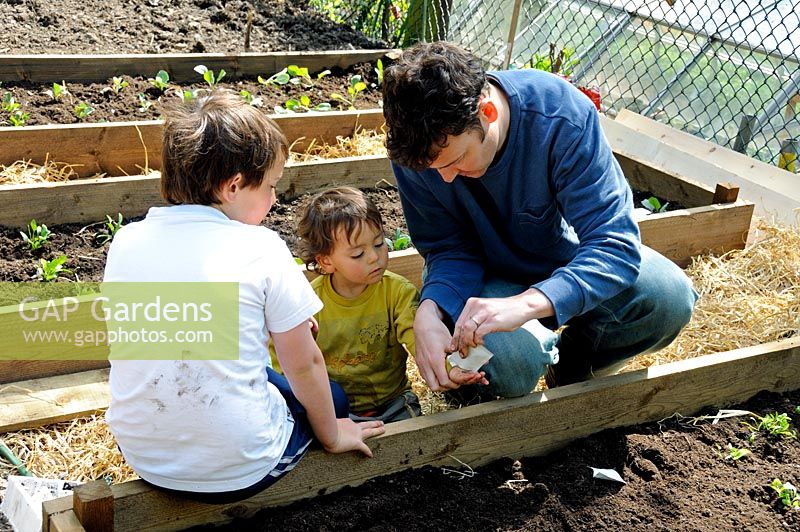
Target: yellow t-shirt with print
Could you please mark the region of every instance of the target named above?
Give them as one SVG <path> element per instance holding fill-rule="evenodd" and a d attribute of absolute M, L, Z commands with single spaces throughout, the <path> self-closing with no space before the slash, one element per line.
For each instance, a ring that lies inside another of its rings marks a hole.
<path fill-rule="evenodd" d="M 415 286 L 402 276 L 386 270 L 381 281 L 369 286 L 358 298 L 348 299 L 336 293 L 331 284 L 330 275 L 319 276 L 311 282 L 312 287 L 324 304 L 323 309 L 314 316 L 320 325 L 316 340 L 324 356 L 329 377 L 343 387 L 349 399 L 351 412 L 358 413 L 374 410 L 411 388 L 406 372 L 407 355 L 401 344 L 405 344 L 411 353 L 415 353 L 413 322 L 419 302 L 419 294 Z M 273 350 L 273 366 L 279 367 Z"/>

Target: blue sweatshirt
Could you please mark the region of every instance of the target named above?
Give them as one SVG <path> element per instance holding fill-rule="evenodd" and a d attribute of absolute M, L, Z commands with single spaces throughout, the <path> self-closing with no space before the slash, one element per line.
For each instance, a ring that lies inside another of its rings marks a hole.
<path fill-rule="evenodd" d="M 633 284 L 638 276 L 640 261 L 640 235 L 633 217 L 632 193 L 600 127 L 598 114 L 590 100 L 570 84 L 557 76 L 537 70 L 515 70 L 489 73 L 490 80 L 502 89 L 510 104 L 510 123 L 504 151 L 480 179 L 459 176 L 448 185 L 433 168 L 419 172 L 393 164 L 404 212 L 414 244 L 426 260 L 427 273 L 420 300 L 431 299 L 455 322 L 469 297 L 479 296 L 487 275 L 537 287 L 552 302 L 558 325 L 590 310 Z"/>

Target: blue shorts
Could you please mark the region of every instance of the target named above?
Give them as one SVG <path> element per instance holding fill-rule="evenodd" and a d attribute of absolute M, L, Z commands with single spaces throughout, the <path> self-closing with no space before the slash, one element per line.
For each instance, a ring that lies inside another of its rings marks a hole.
<path fill-rule="evenodd" d="M 201 502 L 213 504 L 228 504 L 243 500 L 260 492 L 269 487 L 294 468 L 307 451 L 314 438 L 314 434 L 306 413 L 305 409 L 293 393 L 286 377 L 270 368 L 266 368 L 268 379 L 278 390 L 285 400 L 294 420 L 294 425 L 290 438 L 278 465 L 261 480 L 249 487 L 234 491 L 207 493 L 172 490 L 159 487 L 159 489 Z M 335 382 L 329 380 L 332 394 L 336 417 L 346 419 L 349 415 L 349 404 L 344 390 Z"/>

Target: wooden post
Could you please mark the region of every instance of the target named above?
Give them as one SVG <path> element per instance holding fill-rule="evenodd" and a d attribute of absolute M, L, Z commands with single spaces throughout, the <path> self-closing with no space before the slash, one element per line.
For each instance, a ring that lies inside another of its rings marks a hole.
<path fill-rule="evenodd" d="M 79 522 L 87 532 L 112 532 L 114 528 L 114 498 L 110 486 L 103 480 L 97 480 L 88 483 L 76 486 L 73 491 L 73 510 Z"/>
<path fill-rule="evenodd" d="M 756 121 L 756 116 L 744 114 L 741 119 L 738 132 L 733 145 L 733 150 L 742 153 L 746 153 L 746 149 L 752 138 L 754 128 Z"/>
<path fill-rule="evenodd" d="M 712 204 L 722 204 L 733 203 L 738 199 L 739 187 L 730 183 L 717 183 L 712 202 Z"/>
<path fill-rule="evenodd" d="M 516 35 L 516 31 L 518 20 L 521 4 L 521 0 L 515 0 L 511 17 L 509 32 L 507 42 L 506 52 L 503 64 L 503 69 L 508 70 L 512 58 L 513 48 Z"/>

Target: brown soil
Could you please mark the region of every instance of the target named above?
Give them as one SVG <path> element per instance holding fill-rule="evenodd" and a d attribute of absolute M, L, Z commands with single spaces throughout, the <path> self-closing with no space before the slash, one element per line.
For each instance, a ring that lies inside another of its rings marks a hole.
<path fill-rule="evenodd" d="M 0 54 L 186 53 L 243 52 L 247 12 L 254 10 L 251 44 L 251 52 L 384 48 L 385 44 L 371 40 L 347 27 L 335 23 L 308 7 L 306 0 L 66 0 L 55 2 L 40 0 L 5 0 L 0 3 Z"/>
<path fill-rule="evenodd" d="M 533 531 L 610 530 L 716 531 L 723 530 L 797 530 L 800 525 L 800 511 L 784 509 L 769 484 L 775 478 L 798 485 L 800 478 L 800 446 L 797 440 L 758 435 L 752 443 L 748 441 L 749 430 L 740 423 L 747 417 L 724 420 L 715 426 L 706 421 L 695 426 L 675 418 L 631 428 L 608 430 L 575 442 L 543 458 L 503 459 L 476 470 L 474 476 L 461 478 L 436 467 L 400 473 L 283 508 L 262 511 L 253 519 L 236 521 L 224 530 L 368 530 L 422 531 L 427 530 L 529 530 Z M 762 415 L 773 411 L 792 413 L 800 402 L 800 391 L 786 395 L 762 394 L 740 407 Z M 628 484 L 593 479 L 589 467 L 614 468 Z M 737 462 L 724 458 L 728 444 L 753 451 Z M 469 473 L 466 468 L 455 462 L 447 467 Z"/>
<path fill-rule="evenodd" d="M 57 101 L 44 91 L 52 90 L 52 83 L 13 82 L 3 83 L 0 94 L 11 93 L 22 111 L 30 115 L 25 125 L 113 122 L 159 119 L 166 103 L 179 101 L 182 90 L 197 90 L 198 95 L 207 94 L 209 87 L 198 73 L 198 83 L 178 85 L 174 83 L 163 93 L 152 85 L 145 77 L 121 76 L 129 85 L 117 93 L 110 90 L 111 80 L 106 84 L 94 83 L 88 84 L 66 83 L 69 94 L 63 96 Z M 347 69 L 333 68 L 331 74 L 318 80 L 315 73 L 310 73 L 315 85 L 309 88 L 289 83 L 283 86 L 263 85 L 258 82 L 256 77 L 227 83 L 224 77 L 219 85 L 236 92 L 247 91 L 254 97 L 262 100 L 260 107 L 272 114 L 276 105 L 285 106 L 286 100 L 304 95 L 309 96 L 312 106 L 328 102 L 333 110 L 348 107 L 330 96 L 333 92 L 346 95 L 350 77 L 359 74 L 368 87 L 357 96 L 355 107 L 363 110 L 379 107 L 380 95 L 374 63 L 362 63 Z M 79 118 L 73 109 L 80 103 L 86 103 L 94 110 L 84 118 Z M 0 111 L 0 125 L 7 120 L 7 113 Z M 141 93 L 150 106 L 143 106 L 140 100 Z M 263 72 L 262 77 L 266 79 L 275 72 Z"/>

